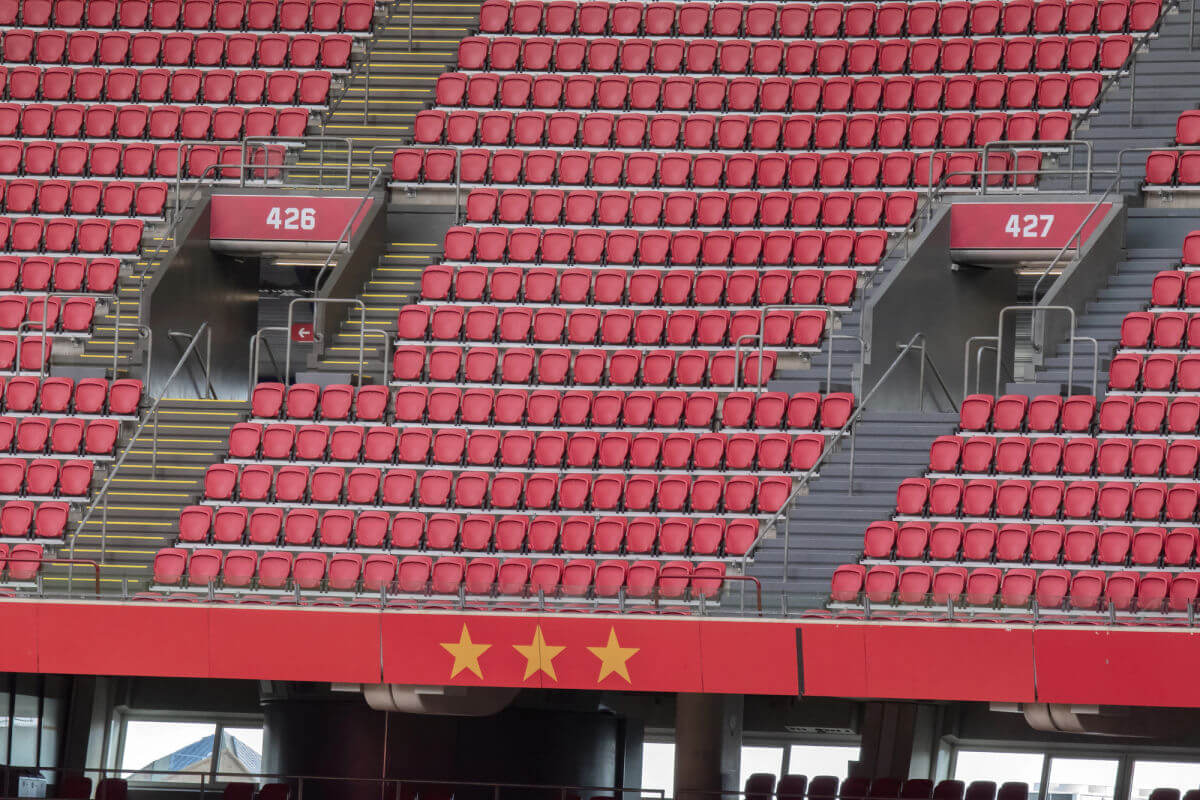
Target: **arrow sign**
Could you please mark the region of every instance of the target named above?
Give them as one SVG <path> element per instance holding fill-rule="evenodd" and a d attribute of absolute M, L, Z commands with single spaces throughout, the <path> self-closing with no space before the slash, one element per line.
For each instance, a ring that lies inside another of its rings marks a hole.
<path fill-rule="evenodd" d="M 311 323 L 296 323 L 291 325 L 291 340 L 294 342 L 313 342 L 315 339 L 313 328 Z"/>

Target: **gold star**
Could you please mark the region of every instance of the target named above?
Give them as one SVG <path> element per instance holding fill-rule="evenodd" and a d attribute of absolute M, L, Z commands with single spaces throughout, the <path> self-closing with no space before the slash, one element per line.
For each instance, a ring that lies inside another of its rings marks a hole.
<path fill-rule="evenodd" d="M 609 675 L 614 673 L 622 677 L 627 683 L 631 683 L 627 665 L 628 660 L 638 652 L 640 648 L 620 646 L 615 633 L 615 628 L 610 628 L 610 632 L 606 646 L 600 647 L 588 647 L 587 649 L 601 661 L 598 683 L 602 681 Z"/>
<path fill-rule="evenodd" d="M 527 660 L 524 678 L 526 680 L 540 670 L 557 682 L 557 677 L 552 663 L 554 658 L 566 648 L 562 646 L 552 646 L 547 644 L 540 627 L 537 625 L 532 642 L 528 645 L 513 645 L 514 649 Z"/>
<path fill-rule="evenodd" d="M 440 643 L 441 647 L 448 651 L 454 658 L 451 674 L 452 679 L 465 669 L 470 671 L 482 679 L 482 674 L 479 662 L 480 656 L 490 648 L 491 644 L 473 643 L 465 623 L 458 642 Z"/>

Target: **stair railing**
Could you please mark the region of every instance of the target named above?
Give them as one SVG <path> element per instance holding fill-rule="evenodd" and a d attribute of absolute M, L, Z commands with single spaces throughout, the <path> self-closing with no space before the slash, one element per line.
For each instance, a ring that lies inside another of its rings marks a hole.
<path fill-rule="evenodd" d="M 69 558 L 74 559 L 78 537 L 99 506 L 102 513 L 100 555 L 100 564 L 106 564 L 108 511 L 110 487 L 150 421 L 155 420 L 155 448 L 151 453 L 156 467 L 158 414 L 163 399 L 188 360 L 196 350 L 202 336 L 207 336 L 211 342 L 211 330 L 207 321 L 199 326 L 172 370 L 154 402 L 144 415 L 125 446 L 111 467 L 105 480 L 80 519 L 70 536 L 69 547 Z M 68 586 L 71 579 L 70 567 L 68 573 Z M 152 475 L 157 473 L 152 469 Z"/>
<path fill-rule="evenodd" d="M 296 297 L 288 304 L 287 327 L 289 335 L 286 341 L 283 382 L 286 386 L 291 384 L 291 369 L 292 339 L 290 332 L 292 328 L 294 316 L 294 308 L 297 303 L 313 304 L 315 316 L 315 306 L 335 304 L 352 305 L 356 306 L 359 310 L 358 375 L 358 383 L 361 387 L 364 368 L 365 348 L 366 307 L 364 302 L 358 298 L 338 298 Z"/>
<path fill-rule="evenodd" d="M 1092 190 L 1092 173 L 1094 158 L 1093 142 L 1086 140 L 1067 140 L 1056 142 L 1049 142 L 1045 140 L 1010 140 L 1002 139 L 986 143 L 982 147 L 980 170 L 980 194 L 987 194 L 990 186 L 989 176 L 1002 175 L 1011 175 L 1015 178 L 1025 175 L 1039 176 L 1045 174 L 1055 174 L 1060 170 L 1017 170 L 1003 170 L 989 169 L 989 155 L 997 150 L 1017 152 L 1017 148 L 1027 151 L 1032 150 L 1040 151 L 1047 150 L 1054 151 L 1065 150 L 1070 156 L 1070 165 L 1066 167 L 1072 180 L 1070 186 L 1074 188 L 1074 177 L 1081 173 L 1074 168 L 1075 152 L 1082 150 L 1085 156 L 1085 165 L 1083 174 L 1085 181 L 1085 191 L 1090 194 Z M 1035 185 L 1029 189 L 1038 190 Z"/>
<path fill-rule="evenodd" d="M 353 137 L 320 134 L 290 137 L 268 135 L 248 137 L 241 142 L 241 166 L 249 164 L 263 171 L 263 179 L 265 184 L 268 172 L 278 171 L 280 181 L 286 182 L 291 168 L 296 164 L 271 164 L 269 160 L 272 146 L 285 150 L 301 150 L 314 146 L 318 147 L 317 183 L 314 188 L 328 189 L 324 182 L 326 173 L 326 145 L 340 145 L 346 147 L 347 157 L 345 165 L 329 165 L 338 167 L 335 174 L 344 172 L 343 188 L 351 189 L 353 166 Z M 247 184 L 247 169 L 240 169 L 239 188 L 245 188 Z M 258 152 L 263 153 L 263 163 L 259 164 L 252 162 Z"/>
<path fill-rule="evenodd" d="M 1110 197 L 1118 193 L 1121 181 L 1119 169 L 1117 173 L 1106 187 L 1104 191 L 1094 203 L 1075 230 L 1040 274 L 1033 288 L 1031 297 L 1034 304 L 1038 303 L 1038 292 L 1043 282 L 1046 278 L 1064 258 L 1068 251 L 1073 251 L 1077 254 L 1082 247 L 1085 230 L 1091 222 L 1093 218 L 1109 200 Z"/>
<path fill-rule="evenodd" d="M 379 167 L 371 167 L 371 179 L 367 187 L 364 191 L 354 211 L 349 217 L 338 238 L 333 244 L 325 260 L 314 281 L 314 293 L 319 292 L 327 275 L 332 268 L 333 262 L 342 251 L 349 248 L 349 240 L 353 233 L 356 222 L 364 210 L 375 188 L 381 183 L 383 172 Z M 349 180 L 349 169 L 347 175 Z"/>
<path fill-rule="evenodd" d="M 283 373 L 270 345 L 269 340 L 263 335 L 268 332 L 282 332 L 290 337 L 290 328 L 281 326 L 267 326 L 259 329 L 250 337 L 249 346 L 249 359 L 247 397 L 252 396 L 255 387 L 258 383 L 259 371 L 260 351 L 265 350 L 277 374 Z"/>
<path fill-rule="evenodd" d="M 829 456 L 838 448 L 845 437 L 849 436 L 851 449 L 850 471 L 848 481 L 848 494 L 853 496 L 853 459 L 856 425 L 878 391 L 911 352 L 919 351 L 922 359 L 918 385 L 919 397 L 924 398 L 925 362 L 932 364 L 927 352 L 924 332 L 917 332 L 902 346 L 894 359 L 863 398 L 843 425 L 834 435 L 828 438 L 825 446 L 812 466 L 794 483 L 792 491 L 779 510 L 761 524 L 759 533 L 742 557 L 742 572 L 746 575 L 750 558 L 769 531 L 775 534 L 782 524 L 784 543 L 782 569 L 786 580 L 790 557 L 790 539 L 788 524 L 793 507 Z M 933 373 L 950 403 L 951 408 L 957 410 L 958 406 L 935 367 Z"/>

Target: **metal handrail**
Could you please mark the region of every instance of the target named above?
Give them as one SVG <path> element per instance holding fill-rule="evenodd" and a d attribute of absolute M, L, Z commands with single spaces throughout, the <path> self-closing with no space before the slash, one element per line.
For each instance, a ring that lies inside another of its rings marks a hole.
<path fill-rule="evenodd" d="M 287 149 L 292 145 L 299 145 L 301 149 L 319 144 L 318 186 L 324 188 L 325 168 L 325 146 L 327 142 L 341 144 L 347 148 L 347 158 L 345 166 L 344 188 L 349 189 L 352 181 L 353 161 L 352 137 L 319 134 L 294 137 L 272 136 L 264 136 L 248 137 L 242 141 L 241 160 L 244 164 L 248 162 L 248 155 L 252 158 L 255 151 L 261 150 L 264 154 L 264 164 L 254 166 L 263 168 L 265 182 L 267 170 L 280 170 L 280 182 L 287 180 L 286 174 L 290 165 L 285 164 L 273 165 L 269 163 L 269 148 L 273 146 Z M 238 185 L 243 188 L 246 186 L 246 171 L 242 169 Z"/>
<path fill-rule="evenodd" d="M 988 174 L 1002 174 L 1009 171 L 988 170 L 988 157 L 993 150 L 1014 151 L 1019 147 L 1026 151 L 1057 150 L 1066 149 L 1071 155 L 1072 166 L 1068 168 L 1074 172 L 1074 152 L 1082 147 L 1086 155 L 1086 163 L 1084 168 L 1086 192 L 1091 193 L 1092 169 L 1094 161 L 1093 143 L 1087 140 L 1065 140 L 1056 142 L 1043 140 L 1005 140 L 1001 139 L 983 144 L 981 159 L 981 194 L 987 194 Z M 1013 170 L 1020 175 L 1028 171 Z"/>
<path fill-rule="evenodd" d="M 355 209 L 348 219 L 339 237 L 333 244 L 325 260 L 314 281 L 314 293 L 319 292 L 326 275 L 332 268 L 332 263 L 342 250 L 343 243 L 348 248 L 355 222 L 367 203 L 371 199 L 371 195 L 382 177 L 382 169 L 374 168 L 370 182 Z"/>
<path fill-rule="evenodd" d="M 290 329 L 282 326 L 267 326 L 259 329 L 250 337 L 249 348 L 249 368 L 247 396 L 252 395 L 254 388 L 258 384 L 259 370 L 259 362 L 260 348 L 264 347 L 278 374 L 282 372 L 270 346 L 269 341 L 262 335 L 269 331 L 287 333 L 290 337 Z"/>
<path fill-rule="evenodd" d="M 311 303 L 315 306 L 323 304 L 341 304 L 356 305 L 359 309 L 360 315 L 358 355 L 358 383 L 362 385 L 363 368 L 365 359 L 365 343 L 366 309 L 365 303 L 360 298 L 339 298 L 299 297 L 293 299 L 288 306 L 287 326 L 289 333 L 292 327 L 294 315 L 294 308 L 297 303 Z M 292 340 L 289 334 L 286 345 L 283 380 L 285 384 L 291 384 L 291 364 Z"/>
<path fill-rule="evenodd" d="M 1077 313 L 1073 307 L 1065 305 L 1031 305 L 1022 304 L 1005 306 L 999 311 L 997 334 L 995 338 L 997 351 L 994 388 L 994 394 L 999 394 L 1001 375 L 1001 366 L 1004 338 L 1004 319 L 1006 314 L 1017 311 L 1029 311 L 1033 314 L 1055 311 L 1066 313 L 1070 320 L 1070 332 L 1068 350 L 1067 385 L 1068 392 L 1072 389 L 1074 377 L 1074 359 L 1075 343 L 1078 338 L 1076 334 L 1077 326 Z M 1092 395 L 1095 395 L 1099 359 L 1097 342 L 1096 356 L 1093 361 Z"/>
<path fill-rule="evenodd" d="M 666 800 L 666 793 L 663 789 L 590 784 L 545 784 L 436 779 L 432 778 L 353 777 L 288 773 L 254 772 L 227 772 L 214 769 L 204 772 L 179 770 L 129 769 L 110 767 L 57 767 L 38 765 L 37 771 L 62 774 L 95 775 L 102 779 L 112 777 L 135 781 L 141 776 L 167 776 L 185 779 L 171 783 L 155 781 L 156 786 L 188 787 L 197 783 L 201 800 L 206 797 L 206 792 L 216 793 L 215 785 L 236 782 L 288 782 L 296 784 L 296 798 L 304 798 L 304 783 L 333 782 L 345 785 L 379 786 L 381 798 L 386 793 L 395 798 L 404 797 L 403 786 L 465 787 L 492 790 L 492 800 L 501 800 L 501 789 L 554 791 L 558 796 L 558 800 L 567 800 L 574 795 L 604 793 L 615 798 L 624 794 L 648 795 L 662 800 Z M 5 769 L 4 774 L 4 799 L 8 800 L 12 778 L 18 774 L 16 769 Z"/>
<path fill-rule="evenodd" d="M 207 339 L 205 357 L 199 362 L 203 372 L 205 380 L 205 388 L 207 389 L 210 399 L 216 399 L 216 393 L 211 381 L 211 329 L 206 332 Z M 193 338 L 193 334 L 181 331 L 168 330 L 166 333 L 167 337 L 173 339 L 176 337 Z"/>
<path fill-rule="evenodd" d="M 157 419 L 157 412 L 168 390 L 199 343 L 201 334 L 210 331 L 207 320 L 200 326 L 168 377 L 160 393 L 133 433 L 129 441 L 113 464 L 106 479 L 79 521 L 70 537 L 69 550 L 70 557 L 74 559 L 76 540 L 102 500 L 105 513 L 102 530 L 100 563 L 104 563 L 106 556 L 106 547 L 107 505 L 109 488 L 137 442 L 142 432 L 149 423 L 152 416 Z"/>
<path fill-rule="evenodd" d="M 1034 304 L 1038 303 L 1038 291 L 1045 279 L 1069 250 L 1075 250 L 1076 254 L 1082 249 L 1083 241 L 1083 231 L 1091 221 L 1093 216 L 1098 212 L 1110 195 L 1118 190 L 1120 183 L 1120 175 L 1118 171 L 1101 196 L 1097 199 L 1071 236 L 1069 236 L 1052 260 L 1047 265 L 1038 278 L 1033 288 L 1031 297 Z M 1075 246 L 1072 248 L 1073 241 Z"/>
<path fill-rule="evenodd" d="M 742 568 L 745 573 L 751 555 L 769 530 L 776 530 L 781 519 L 784 525 L 783 575 L 787 574 L 790 552 L 790 539 L 787 529 L 787 522 L 793 505 L 828 457 L 840 444 L 842 438 L 853 431 L 853 427 L 863 415 L 871 400 L 909 352 L 920 348 L 926 358 L 924 333 L 918 332 L 912 336 L 908 342 L 901 346 L 900 351 L 872 387 L 864 396 L 850 416 L 837 433 L 828 438 L 828 442 L 814 463 L 796 482 L 791 493 L 778 511 L 761 525 L 758 534 L 742 558 Z M 918 391 L 924 395 L 923 377 L 925 372 L 922 368 Z M 953 409 L 957 405 L 947 389 L 947 394 Z"/>

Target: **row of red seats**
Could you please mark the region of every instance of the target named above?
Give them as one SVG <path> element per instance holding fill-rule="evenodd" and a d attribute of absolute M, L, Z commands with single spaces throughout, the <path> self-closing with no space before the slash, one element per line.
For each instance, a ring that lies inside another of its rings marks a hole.
<path fill-rule="evenodd" d="M 690 586 L 692 593 L 714 599 L 719 593 L 725 566 L 718 562 L 703 562 L 693 567 L 692 562 L 610 561 L 543 559 L 531 564 L 528 559 L 461 558 L 453 556 L 433 557 L 416 555 L 401 558 L 381 553 L 364 558 L 356 553 L 338 553 L 329 558 L 322 552 L 289 553 L 276 551 L 259 554 L 252 550 L 164 549 L 156 555 L 154 568 L 155 584 L 170 586 L 182 584 L 186 564 L 187 583 L 194 587 L 220 583 L 225 588 L 259 588 L 282 589 L 289 584 L 304 590 L 415 594 L 454 594 L 463 589 L 469 594 L 522 595 L 525 591 L 553 596 L 583 597 L 593 591 L 597 597 L 615 597 L 623 591 L 628 597 L 684 597 Z"/>
<path fill-rule="evenodd" d="M 348 64 L 353 40 L 350 36 L 305 34 L 292 36 L 280 34 L 173 33 L 164 35 L 157 32 L 133 33 L 118 31 L 99 35 L 93 32 L 79 32 L 71 35 L 67 42 L 66 63 L 78 68 L 82 76 L 75 78 L 75 93 L 96 91 L 97 79 L 110 80 L 102 74 L 108 70 L 118 73 L 118 86 L 127 85 L 126 66 L 143 67 L 248 67 L 305 69 L 320 66 L 326 69 L 345 69 Z M 46 49 L 36 48 L 31 55 L 40 63 L 42 53 L 48 57 L 45 63 L 60 62 L 62 58 L 50 58 L 57 53 L 56 35 L 44 40 Z M 86 65 L 99 63 L 101 75 L 96 75 L 97 70 Z M 58 75 L 62 73 L 48 67 L 45 73 Z"/>
<path fill-rule="evenodd" d="M 451 341 L 582 345 L 675 346 L 730 346 L 760 342 L 766 347 L 817 346 L 823 338 L 829 320 L 826 310 L 741 310 L 649 309 L 637 311 L 625 308 L 609 309 L 539 309 L 536 314 L 528 307 L 469 306 L 412 304 L 402 307 L 398 320 L 398 340 L 406 343 Z M 0 328 L 4 328 L 4 296 L 0 296 Z"/>
<path fill-rule="evenodd" d="M 1023 395 L 1005 395 L 997 399 L 989 395 L 968 395 L 961 406 L 960 426 L 963 431 L 1087 433 L 1093 431 L 1104 433 L 1158 433 L 1179 434 L 1196 432 L 1200 416 L 1200 398 L 1108 396 L 1097 408 L 1096 399 L 1089 395 L 1075 395 L 1065 398 L 1055 395 L 1041 395 L 1031 399 Z M 1193 385 L 1194 379 L 1185 377 L 1185 385 Z M 1190 365 L 1196 360 L 1189 356 L 1183 359 Z M 1156 355 L 1156 360 L 1173 357 Z"/>
<path fill-rule="evenodd" d="M 674 192 L 609 190 L 600 193 L 590 190 L 544 190 L 475 188 L 468 195 L 464 205 L 467 222 L 552 225 L 619 225 L 690 227 L 757 227 L 849 227 L 906 227 L 916 210 L 917 195 L 911 191 L 886 194 L 879 192 L 719 192 Z"/>
<path fill-rule="evenodd" d="M 758 521 L 747 519 L 692 518 L 554 516 L 425 514 L 406 512 L 331 510 L 320 513 L 313 509 L 288 509 L 261 507 L 251 511 L 239 506 L 190 506 L 180 511 L 180 542 L 265 546 L 312 546 L 366 549 L 410 549 L 518 552 L 615 553 L 713 556 L 722 553 L 728 556 L 742 556 L 758 536 Z"/>
<path fill-rule="evenodd" d="M 858 603 L 860 593 L 874 603 L 922 604 L 931 601 L 936 605 L 994 606 L 1026 609 L 1035 598 L 1040 610 L 1096 610 L 1110 606 L 1119 611 L 1185 611 L 1194 604 L 1200 584 L 1200 575 L 1193 573 L 1171 573 L 1108 572 L 1089 570 L 1072 573 L 1063 569 L 1034 570 L 1019 568 L 1005 570 L 983 566 L 969 572 L 963 567 L 944 567 L 934 572 L 933 568 L 920 566 L 904 568 L 882 564 L 868 569 L 860 565 L 841 566 L 834 572 L 832 598 L 835 602 Z"/>
<path fill-rule="evenodd" d="M 1110 364 L 1109 381 L 1109 390 L 1164 392 L 1200 392 L 1200 354 L 1180 356 L 1173 354 L 1153 354 L 1145 356 L 1141 354 L 1120 352 L 1115 356 Z"/>
<path fill-rule="evenodd" d="M 450 267 L 432 264 L 422 275 L 422 300 L 490 301 L 500 303 L 561 303 L 607 305 L 645 305 L 756 306 L 794 304 L 850 305 L 856 290 L 857 272 L 850 270 L 764 270 L 680 269 L 668 270 L 640 269 L 631 271 L 623 269 L 602 270 L 578 269 L 557 271 L 546 268 L 497 267 L 491 270 L 478 266 Z M 542 308 L 535 311 L 513 307 L 500 312 L 515 315 L 536 313 L 549 319 L 567 313 L 562 309 Z"/>
<path fill-rule="evenodd" d="M 0 416 L 0 453 L 13 453 L 21 455 L 60 454 L 112 455 L 120 427 L 119 421 L 109 419 L 82 420 L 70 417 L 51 419 L 31 416 L 17 417 Z"/>
<path fill-rule="evenodd" d="M 297 428 L 286 424 L 238 423 L 229 434 L 229 457 L 242 460 L 286 460 L 387 463 L 490 467 L 562 467 L 566 469 L 672 469 L 769 471 L 810 469 L 826 445 L 822 434 L 802 434 L 794 437 L 785 433 L 729 433 L 596 432 L 476 430 L 469 435 L 465 429 L 408 427 L 401 431 L 394 427 L 347 425 L 332 429 L 318 424 Z M 0 417 L 0 449 L 4 448 L 3 421 L 8 418 Z M 24 444 L 38 445 L 35 430 Z"/>
<path fill-rule="evenodd" d="M 1121 68 L 1132 50 L 1132 36 L 1104 36 L 985 39 L 894 39 L 765 41 L 693 39 L 535 38 L 465 38 L 458 47 L 458 68 L 467 72 L 494 71 L 623 73 L 757 75 L 849 74 L 853 75 L 939 72 L 935 65 L 941 60 L 944 72 L 967 72 L 967 55 L 973 72 L 1001 70 L 1005 72 L 1082 70 Z M 468 76 L 449 72 L 441 77 L 457 76 L 456 82 L 464 84 Z M 440 77 L 438 103 L 458 103 L 442 99 Z M 471 74 L 472 82 L 481 75 Z"/>
<path fill-rule="evenodd" d="M 259 383 L 251 398 L 252 417 L 262 419 L 383 421 L 388 415 L 397 422 L 421 422 L 578 427 L 587 425 L 662 428 L 719 426 L 729 428 L 841 429 L 854 408 L 854 397 L 847 393 L 820 394 L 807 392 L 791 395 L 781 392 L 732 392 L 722 397 L 710 392 L 607 392 L 538 390 L 531 393 L 520 390 L 504 390 L 404 387 L 396 391 L 391 416 L 389 412 L 389 391 L 386 387 L 333 385 L 322 388 L 314 384 Z"/>
<path fill-rule="evenodd" d="M 0 380 L 0 385 L 3 389 L 3 411 L 9 415 L 30 413 L 99 416 L 136 416 L 140 405 L 143 387 L 142 381 L 134 379 L 119 379 L 112 381 L 96 378 L 85 378 L 78 381 L 64 377 L 18 376 Z"/>
<path fill-rule="evenodd" d="M 508 389 L 497 392 L 481 389 L 405 387 L 396 392 L 394 417 L 397 422 L 463 423 L 577 428 L 587 426 L 667 429 L 680 427 L 703 428 L 719 427 L 737 429 L 837 430 L 844 426 L 854 408 L 854 396 L 848 393 L 820 394 L 805 392 L 789 395 L 784 392 L 731 392 L 722 397 L 712 392 L 644 392 L 525 390 Z"/>
<path fill-rule="evenodd" d="M 56 502 L 35 503 L 28 501 L 7 501 L 0 508 L 0 537 L 13 538 L 63 539 L 69 514 L 69 507 L 66 503 Z"/>
<path fill-rule="evenodd" d="M 1200 492 L 1200 483 L 1114 482 L 1043 480 L 1034 482 L 1020 479 L 1004 480 L 980 479 L 975 480 L 911 478 L 903 480 L 897 490 L 897 514 L 909 516 L 919 515 L 946 516 L 1022 518 L 1026 515 L 1034 519 L 1075 519 L 1123 520 L 1128 517 L 1134 520 L 1153 521 L 1163 516 L 1170 521 L 1187 521 L 1194 517 Z"/>
<path fill-rule="evenodd" d="M 1163 312 L 1159 313 L 1143 311 L 1128 313 L 1122 321 L 1119 347 L 1125 349 L 1189 349 L 1200 347 L 1200 315 L 1191 315 L 1185 312 Z"/>
<path fill-rule="evenodd" d="M 178 106 L 112 105 L 96 105 L 0 104 L 0 137 L 42 138 L 137 139 L 145 137 L 156 139 L 196 139 L 237 138 L 250 122 L 263 129 L 262 135 L 302 135 L 307 128 L 308 110 L 299 108 L 263 109 L 274 113 L 250 116 L 257 109 L 238 106 L 217 107 L 197 105 Z"/>
<path fill-rule="evenodd" d="M 388 469 L 356 468 L 348 471 L 339 467 L 280 466 L 277 471 L 268 465 L 250 464 L 240 470 L 232 464 L 216 464 L 206 470 L 204 497 L 209 500 L 237 500 L 244 504 L 297 503 L 444 507 L 514 509 L 611 510 L 677 512 L 689 509 L 695 512 L 772 513 L 779 509 L 791 493 L 791 477 L 772 477 L 704 475 L 607 475 L 499 472 L 495 473 L 441 470 Z"/>
<path fill-rule="evenodd" d="M 482 81 L 480 91 L 472 94 L 472 107 L 618 111 L 809 112 L 819 110 L 842 111 L 853 95 L 856 78 L 720 77 L 676 77 L 579 74 L 575 75 L 514 73 L 502 76 L 483 74 L 475 76 Z M 1099 73 L 1052 73 L 980 78 L 969 74 L 953 85 L 939 73 L 951 71 L 944 69 L 924 83 L 930 90 L 958 86 L 966 103 L 974 96 L 979 107 L 1029 109 L 1089 108 L 1096 98 L 1103 79 Z M 899 93 L 909 86 L 915 95 L 918 81 L 910 77 L 897 83 Z M 888 84 L 881 77 L 867 84 L 879 91 L 880 100 Z"/>
<path fill-rule="evenodd" d="M 1200 533 L 1196 528 L 1116 527 L 1042 525 L 1035 528 L 1024 524 L 996 525 L 988 523 L 965 524 L 961 523 L 889 522 L 872 522 L 864 536 L 863 557 L 873 559 L 955 561 L 960 558 L 966 561 L 1038 562 L 1045 563 L 1061 561 L 1069 563 L 1145 567 L 1160 566 L 1185 567 L 1194 564 Z"/>
<path fill-rule="evenodd" d="M 961 472 L 971 474 L 994 472 L 1002 474 L 1024 474 L 1053 475 L 1060 471 L 1067 476 L 1122 476 L 1127 474 L 1145 477 L 1187 477 L 1195 475 L 1200 444 L 1194 440 L 1136 439 L 1116 437 L 1098 439 L 1087 437 L 1060 438 L 1052 436 L 1033 438 L 1014 436 L 1000 438 L 988 436 L 971 437 L 943 436 L 933 440 L 930 451 L 930 470 L 939 473 Z"/>
<path fill-rule="evenodd" d="M 0 256 L 0 290 L 23 292 L 88 292 L 102 294 L 113 294 L 120 271 L 120 260 L 109 258 L 88 259 L 73 257 L 59 258 Z"/>
<path fill-rule="evenodd" d="M 211 28 L 230 30 L 339 31 L 366 31 L 371 28 L 375 5 L 369 0 L 232 0 L 125 0 L 118 2 L 88 0 L 24 0 L 20 3 L 8 0 L 0 8 L 0 25 L 9 26 L 72 28 L 181 28 L 199 30 Z"/>
<path fill-rule="evenodd" d="M 11 336 L 0 336 L 0 372 L 20 372 L 31 371 L 40 372 L 48 362 L 53 349 L 53 338 L 42 339 L 39 333 L 31 333 L 23 337 Z"/>
<path fill-rule="evenodd" d="M 96 297 L 73 297 L 43 296 L 31 298 L 18 294 L 14 295 L 0 295 L 0 330 L 17 330 L 26 322 L 35 323 L 33 327 L 25 326 L 26 331 L 41 331 L 43 327 L 50 332 L 60 331 L 69 333 L 90 331 L 96 307 Z"/>
<path fill-rule="evenodd" d="M 10 549 L 8 544 L 0 543 L 0 571 L 7 567 L 7 581 L 29 582 L 34 580 L 40 568 L 44 552 L 41 544 L 14 544 Z"/>
<path fill-rule="evenodd" d="M 916 86 L 903 85 L 903 93 L 866 96 L 856 90 L 852 111 L 867 111 L 849 116 L 838 113 L 775 115 L 660 114 L 558 111 L 488 111 L 420 112 L 413 134 L 418 143 L 482 144 L 491 146 L 554 147 L 690 149 L 695 150 L 728 149 L 839 149 L 929 147 L 939 143 L 954 147 L 979 146 L 1001 139 L 1058 141 L 1066 138 L 1072 120 L 1069 112 L 991 111 L 974 114 L 960 111 L 942 114 L 944 82 L 924 79 Z M 970 108 L 973 93 L 955 97 L 956 109 Z M 418 164 L 394 165 L 397 178 L 406 169 L 415 174 Z M 881 96 L 885 103 L 883 116 L 878 116 Z M 421 154 L 420 150 L 401 150 L 397 152 Z"/>
<path fill-rule="evenodd" d="M 40 142 L 0 141 L 0 175 L 79 177 L 85 176 L 104 177 L 147 178 L 151 177 L 172 178 L 178 174 L 179 155 L 182 149 L 188 155 L 193 149 L 201 148 L 200 153 L 210 154 L 213 147 L 208 145 L 164 144 L 157 145 L 144 142 L 106 142 L 89 144 L 85 142 Z M 283 164 L 283 148 L 269 145 L 265 150 L 255 147 L 247 159 L 252 163 L 265 164 Z M 249 171 L 254 178 L 276 177 L 272 169 L 254 168 Z M 301 133 L 307 125 L 307 110 L 296 109 L 303 118 L 298 120 Z M 267 113 L 274 126 L 275 109 L 260 109 Z M 280 114 L 279 136 L 284 136 L 283 130 L 293 126 L 285 126 Z M 241 163 L 240 146 L 237 158 L 227 163 Z"/>
<path fill-rule="evenodd" d="M 1072 0 L 1068 4 L 1060 0 L 1015 0 L 1011 2 L 961 2 L 821 3 L 789 2 L 785 3 L 693 2 L 612 3 L 592 0 L 586 2 L 525 0 L 486 0 L 480 12 L 480 30 L 487 33 L 682 36 L 741 36 L 775 38 L 826 38 L 876 36 L 959 36 L 965 34 L 1080 33 L 1091 31 L 1150 30 L 1157 21 L 1162 0 Z"/>
<path fill-rule="evenodd" d="M 162 215 L 167 193 L 167 184 L 163 182 L 114 182 L 49 180 L 43 181 L 21 179 L 8 181 L 0 177 L 0 213 L 52 215 L 68 214 L 78 216 L 94 215 L 121 216 L 135 215 L 157 217 Z"/>
<path fill-rule="evenodd" d="M 603 152 L 535 150 L 479 150 L 462 150 L 458 160 L 458 182 L 465 184 L 516 184 L 632 187 L 760 189 L 863 188 L 904 188 L 937 185 L 957 187 L 973 186 L 980 182 L 981 154 L 977 152 L 801 153 L 790 155 L 782 153 L 709 153 Z M 1017 181 L 1018 185 L 1033 185 L 1041 162 L 1041 152 L 1020 152 L 1015 160 L 1009 151 L 988 154 L 989 186 L 1014 182 L 1006 172 L 1015 168 L 1023 173 Z M 429 165 L 439 151 L 431 150 L 426 153 L 423 175 L 426 182 L 455 182 L 453 157 L 449 159 L 450 170 L 443 175 Z"/>
<path fill-rule="evenodd" d="M 1147 156 L 1145 171 L 1147 185 L 1175 185 L 1188 186 L 1200 184 L 1200 151 L 1154 151 Z"/>
<path fill-rule="evenodd" d="M 28 459 L 11 458 L 0 458 L 0 495 L 47 497 L 56 495 L 81 498 L 88 495 L 95 467 L 95 461 L 84 459 L 65 460 L 53 458 Z"/>
<path fill-rule="evenodd" d="M 190 69 L 108 70 L 93 68 L 78 71 L 63 67 L 43 69 L 36 67 L 17 67 L 0 76 L 0 80 L 7 79 L 7 99 L 24 102 L 37 100 L 123 103 L 127 102 L 188 104 L 201 102 L 217 104 L 228 103 L 289 105 L 295 103 L 322 105 L 326 101 L 331 77 L 329 72 L 313 70 L 302 73 L 291 70 L 202 70 Z"/>
<path fill-rule="evenodd" d="M 620 229 L 521 228 L 453 226 L 444 235 L 444 257 L 451 261 L 515 262 L 520 263 L 633 265 L 773 266 L 826 264 L 843 266 L 851 264 L 866 266 L 878 264 L 885 254 L 888 233 L 876 230 L 740 231 L 653 230 L 639 231 Z"/>
<path fill-rule="evenodd" d="M 723 387 L 768 385 L 773 375 L 778 355 L 775 351 L 691 350 L 568 350 L 560 347 L 538 350 L 527 347 L 507 348 L 502 355 L 494 347 L 418 346 L 405 345 L 396 348 L 393 358 L 393 379 L 397 381 L 418 381 L 423 379 L 434 382 L 464 383 L 543 384 L 565 386 L 706 386 Z"/>
<path fill-rule="evenodd" d="M 1180 270 L 1170 270 L 1157 273 L 1153 281 L 1151 291 L 1151 305 L 1157 307 L 1171 306 L 1194 307 L 1200 307 L 1200 276 Z"/>
<path fill-rule="evenodd" d="M 41 251 L 63 253 L 77 251 L 83 253 L 135 253 L 139 251 L 145 222 L 139 219 L 89 219 L 25 217 L 0 217 L 0 245 L 6 244 L 13 250 L 27 252 Z"/>

